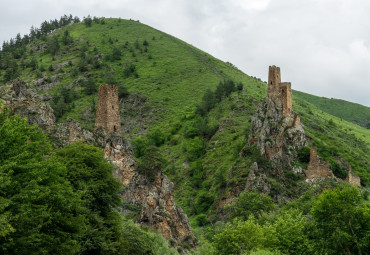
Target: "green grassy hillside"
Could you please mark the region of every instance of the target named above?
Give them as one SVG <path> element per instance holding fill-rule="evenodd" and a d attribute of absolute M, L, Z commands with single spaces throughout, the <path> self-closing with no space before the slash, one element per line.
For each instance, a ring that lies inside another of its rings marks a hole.
<path fill-rule="evenodd" d="M 87 128 L 93 129 L 98 85 L 104 83 L 119 85 L 120 90 L 123 134 L 132 140 L 138 157 L 140 157 L 140 150 L 154 144 L 162 152 L 165 163 L 164 170 L 171 180 L 175 182 L 177 203 L 194 219 L 203 213 L 217 217 L 219 204 L 243 187 L 251 165 L 255 160 L 262 164 L 266 163 L 250 148 L 244 157 L 240 157 L 240 152 L 247 144 L 251 116 L 255 113 L 255 105 L 266 96 L 266 84 L 258 79 L 248 76 L 229 63 L 225 63 L 198 49 L 169 35 L 136 21 L 117 19 L 97 19 L 89 27 L 82 22 L 63 27 L 24 46 L 24 52 L 20 56 L 7 52 L 2 52 L 1 85 L 5 84 L 9 77 L 19 76 L 47 98 L 54 109 L 59 122 L 63 122 L 69 117 L 81 123 Z M 301 114 L 305 130 L 322 157 L 328 160 L 335 156 L 341 156 L 362 179 L 363 185 L 370 185 L 370 131 L 364 128 L 331 115 L 305 100 L 305 94 L 294 92 L 293 105 L 294 110 Z M 224 97 L 213 105 L 207 113 L 199 114 L 196 107 L 202 104 L 202 99 L 208 89 L 215 91 L 219 83 L 231 79 L 237 84 L 241 83 L 245 90 L 245 94 L 240 90 Z M 292 199 L 299 196 L 307 186 L 302 178 L 277 180 L 272 175 L 269 181 L 273 188 L 269 196 L 274 197 L 281 195 Z M 16 70 L 10 73 L 11 68 Z"/>
<path fill-rule="evenodd" d="M 297 91 L 293 91 L 293 94 L 297 95 L 300 98 L 314 105 L 320 109 L 325 112 L 343 119 L 354 123 L 363 127 L 370 129 L 370 108 L 362 105 L 350 102 L 343 100 L 331 98 L 320 97 Z"/>

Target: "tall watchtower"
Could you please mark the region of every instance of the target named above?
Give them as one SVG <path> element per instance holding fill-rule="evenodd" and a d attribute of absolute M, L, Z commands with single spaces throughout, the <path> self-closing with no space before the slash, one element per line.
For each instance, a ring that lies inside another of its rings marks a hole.
<path fill-rule="evenodd" d="M 284 115 L 288 115 L 292 113 L 292 104 L 291 87 L 291 83 L 287 82 L 281 82 L 280 68 L 273 65 L 274 66 L 269 66 L 268 87 L 268 92 L 267 90 L 268 97 L 273 98 L 276 103 L 280 103 L 282 104 L 283 112 Z"/>
<path fill-rule="evenodd" d="M 268 85 L 268 97 L 270 97 L 279 95 L 280 91 L 279 85 L 281 82 L 280 68 L 273 65 L 274 66 L 269 66 Z"/>
<path fill-rule="evenodd" d="M 103 127 L 106 133 L 109 134 L 113 132 L 120 132 L 120 114 L 119 109 L 118 90 L 117 86 L 110 86 L 105 84 L 99 87 L 98 102 L 97 106 L 95 126 L 99 126 Z"/>

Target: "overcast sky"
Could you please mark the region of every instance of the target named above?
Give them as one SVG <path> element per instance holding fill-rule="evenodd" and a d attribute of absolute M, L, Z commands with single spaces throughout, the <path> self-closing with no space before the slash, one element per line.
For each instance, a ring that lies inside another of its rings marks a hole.
<path fill-rule="evenodd" d="M 23 34 L 28 33 L 31 25 L 39 27 L 42 21 L 58 18 L 64 14 L 71 14 L 81 18 L 89 14 L 95 16 L 131 18 L 175 36 L 199 48 L 224 61 L 229 61 L 247 74 L 259 77 L 266 82 L 269 65 L 276 65 L 281 67 L 282 80 L 291 82 L 294 89 L 316 95 L 332 98 L 338 98 L 370 106 L 370 0 L 154 0 L 32 0 L 0 0 L 0 41 L 8 40 L 19 32 Z"/>

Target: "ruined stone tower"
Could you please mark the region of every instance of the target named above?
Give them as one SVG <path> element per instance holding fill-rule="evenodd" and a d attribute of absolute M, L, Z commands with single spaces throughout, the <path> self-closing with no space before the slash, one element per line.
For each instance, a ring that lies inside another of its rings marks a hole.
<path fill-rule="evenodd" d="M 287 115 L 291 114 L 292 110 L 292 104 L 291 87 L 291 83 L 285 82 L 281 82 L 280 68 L 275 66 L 269 66 L 268 88 L 267 95 L 268 93 L 268 97 L 272 98 L 276 102 L 278 102 L 282 104 L 283 110 L 283 115 Z"/>
<path fill-rule="evenodd" d="M 117 86 L 102 85 L 99 87 L 98 102 L 96 116 L 95 126 L 99 126 L 103 127 L 106 133 L 109 134 L 113 132 L 117 132 L 120 133 L 120 114 L 119 109 L 118 90 Z"/>
<path fill-rule="evenodd" d="M 280 68 L 273 65 L 274 66 L 269 66 L 268 85 L 268 97 L 278 96 L 279 94 L 280 89 L 279 88 L 281 81 Z"/>

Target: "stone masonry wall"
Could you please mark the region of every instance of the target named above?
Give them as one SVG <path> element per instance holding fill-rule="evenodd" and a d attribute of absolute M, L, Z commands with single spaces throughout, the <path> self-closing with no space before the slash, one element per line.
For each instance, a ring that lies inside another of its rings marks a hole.
<path fill-rule="evenodd" d="M 281 79 L 280 68 L 273 65 L 274 66 L 269 66 L 268 85 L 268 97 L 278 96 L 280 93 L 279 84 L 281 83 Z"/>
<path fill-rule="evenodd" d="M 331 170 L 330 171 L 330 166 L 329 162 L 322 162 L 318 156 L 317 157 L 317 152 L 316 148 L 312 147 L 310 151 L 310 160 L 307 168 L 306 175 L 306 179 L 323 178 L 328 177 L 332 177 L 334 176 Z"/>
<path fill-rule="evenodd" d="M 280 83 L 281 91 L 281 98 L 283 106 L 283 114 L 286 115 L 291 114 L 292 110 L 292 106 L 291 87 L 291 83 L 287 82 L 283 82 L 285 83 Z"/>
<path fill-rule="evenodd" d="M 115 132 L 120 133 L 121 128 L 120 125 L 120 113 L 119 109 L 118 90 L 117 86 L 103 85 L 99 87 L 98 103 L 97 107 L 96 116 L 95 126 L 99 126 L 103 127 L 106 133 L 109 134 Z"/>
<path fill-rule="evenodd" d="M 267 93 L 269 98 L 271 98 L 276 102 L 274 103 L 282 104 L 283 109 L 283 113 L 284 115 L 288 115 L 292 113 L 292 104 L 291 87 L 291 83 L 287 82 L 281 82 L 281 79 L 280 68 L 273 65 L 274 66 L 269 66 L 268 88 L 268 89 Z"/>

